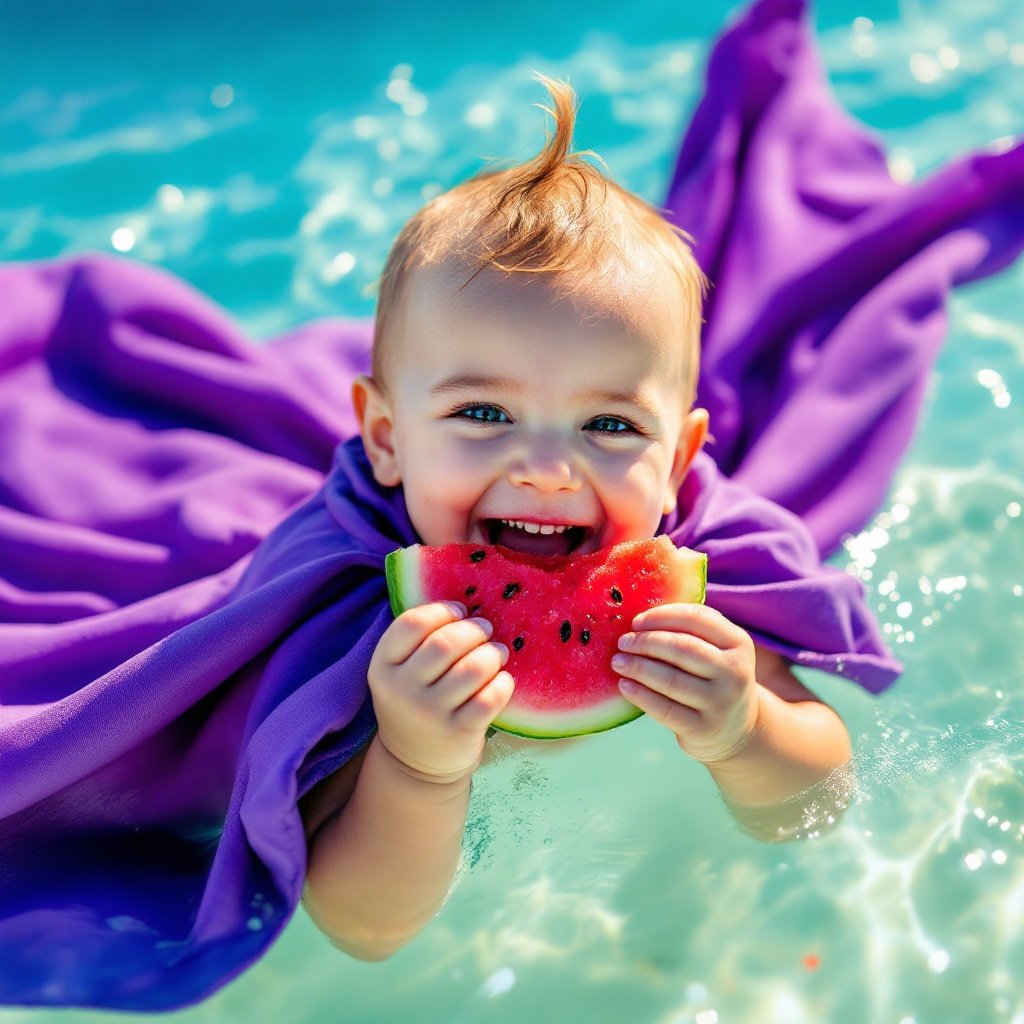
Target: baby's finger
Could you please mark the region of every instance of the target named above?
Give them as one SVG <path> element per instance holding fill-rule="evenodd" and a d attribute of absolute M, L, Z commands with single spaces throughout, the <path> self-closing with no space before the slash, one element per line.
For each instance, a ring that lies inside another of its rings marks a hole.
<path fill-rule="evenodd" d="M 633 618 L 632 627 L 635 631 L 662 629 L 677 632 L 685 632 L 693 635 L 720 649 L 733 647 L 747 634 L 718 611 L 705 605 L 692 603 L 675 603 L 660 605 L 646 609 Z"/>
<path fill-rule="evenodd" d="M 456 662 L 429 687 L 431 698 L 439 700 L 444 708 L 455 711 L 494 677 L 508 660 L 509 654 L 507 647 L 499 642 L 488 642 L 474 648 Z"/>
<path fill-rule="evenodd" d="M 619 685 L 623 697 L 651 717 L 665 725 L 677 735 L 684 736 L 700 723 L 700 715 L 698 711 L 679 703 L 660 693 L 631 680 L 622 679 Z"/>
<path fill-rule="evenodd" d="M 638 681 L 651 690 L 661 694 L 672 701 L 698 711 L 704 710 L 710 705 L 712 683 L 708 680 L 678 669 L 664 662 L 640 656 L 620 654 L 611 659 L 613 669 L 628 680 Z"/>
<path fill-rule="evenodd" d="M 381 638 L 378 649 L 389 664 L 399 665 L 406 661 L 419 647 L 427 637 L 444 624 L 464 619 L 466 612 L 465 606 L 457 602 L 440 601 L 417 606 L 401 613 L 389 626 Z"/>
<path fill-rule="evenodd" d="M 429 635 L 400 667 L 401 673 L 427 685 L 434 685 L 462 659 L 476 648 L 486 644 L 494 629 L 487 620 L 475 617 L 444 624 Z"/>
<path fill-rule="evenodd" d="M 719 673 L 722 655 L 718 649 L 704 640 L 688 633 L 671 632 L 662 630 L 642 630 L 637 632 L 623 634 L 618 643 L 620 650 L 631 655 L 639 655 L 663 661 L 681 670 L 706 679 L 711 679 Z"/>
<path fill-rule="evenodd" d="M 499 672 L 458 708 L 454 712 L 453 719 L 460 728 L 469 729 L 482 729 L 492 723 L 494 719 L 507 705 L 514 691 L 515 685 L 513 677 L 504 670 Z"/>

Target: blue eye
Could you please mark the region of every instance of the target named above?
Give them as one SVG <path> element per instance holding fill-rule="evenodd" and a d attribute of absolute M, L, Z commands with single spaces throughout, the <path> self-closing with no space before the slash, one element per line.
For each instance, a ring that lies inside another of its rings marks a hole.
<path fill-rule="evenodd" d="M 596 427 L 597 432 L 606 433 L 619 433 L 636 432 L 636 428 L 632 424 L 625 420 L 612 416 L 605 415 L 596 418 L 590 422 L 589 426 L 593 428 L 593 424 L 610 424 L 610 427 Z"/>
<path fill-rule="evenodd" d="M 490 405 L 470 405 L 458 409 L 452 414 L 458 418 L 468 419 L 482 423 L 498 423 L 503 421 L 499 417 L 508 417 L 501 409 Z"/>

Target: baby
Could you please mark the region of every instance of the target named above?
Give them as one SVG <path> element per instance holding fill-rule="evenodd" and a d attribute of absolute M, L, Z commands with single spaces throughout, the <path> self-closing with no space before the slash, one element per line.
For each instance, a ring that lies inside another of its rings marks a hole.
<path fill-rule="evenodd" d="M 532 553 L 581 553 L 656 534 L 708 432 L 708 415 L 694 405 L 705 280 L 681 231 L 570 151 L 575 101 L 568 85 L 538 76 L 552 94 L 557 129 L 540 156 L 522 166 L 480 174 L 430 203 L 405 226 L 391 250 L 380 289 L 371 375 L 358 378 L 352 392 L 364 446 L 378 484 L 402 487 L 411 521 L 424 544 L 496 543 Z M 490 640 L 491 626 L 456 603 L 432 603 L 403 612 L 383 634 L 370 663 L 368 681 L 379 729 L 364 751 L 308 794 L 301 805 L 310 851 L 304 903 L 313 920 L 341 949 L 363 960 L 382 960 L 413 938 L 443 905 L 458 864 L 473 772 L 483 760 L 488 727 L 514 693 L 505 646 Z M 683 752 L 704 764 L 727 801 L 750 808 L 768 808 L 820 781 L 850 759 L 850 739 L 839 716 L 797 680 L 785 662 L 716 610 L 703 605 L 673 604 L 648 609 L 634 620 L 613 663 L 623 696 L 671 731 Z"/>

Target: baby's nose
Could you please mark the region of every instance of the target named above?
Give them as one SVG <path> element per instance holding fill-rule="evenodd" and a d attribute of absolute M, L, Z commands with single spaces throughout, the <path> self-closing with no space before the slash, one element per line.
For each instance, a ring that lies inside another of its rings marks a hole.
<path fill-rule="evenodd" d="M 579 474 L 571 455 L 564 447 L 555 445 L 546 445 L 532 448 L 524 453 L 516 463 L 511 474 L 512 481 L 521 486 L 532 486 L 541 490 L 577 490 L 580 485 Z"/>

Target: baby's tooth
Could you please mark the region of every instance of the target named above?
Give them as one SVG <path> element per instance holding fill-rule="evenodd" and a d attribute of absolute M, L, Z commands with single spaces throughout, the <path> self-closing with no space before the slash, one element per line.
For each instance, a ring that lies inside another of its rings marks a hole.
<path fill-rule="evenodd" d="M 561 525 L 557 526 L 548 524 L 542 525 L 516 520 L 501 519 L 500 522 L 505 526 L 521 529 L 532 534 L 537 534 L 550 535 L 554 533 L 561 534 L 565 532 L 569 527 L 565 525 Z"/>

